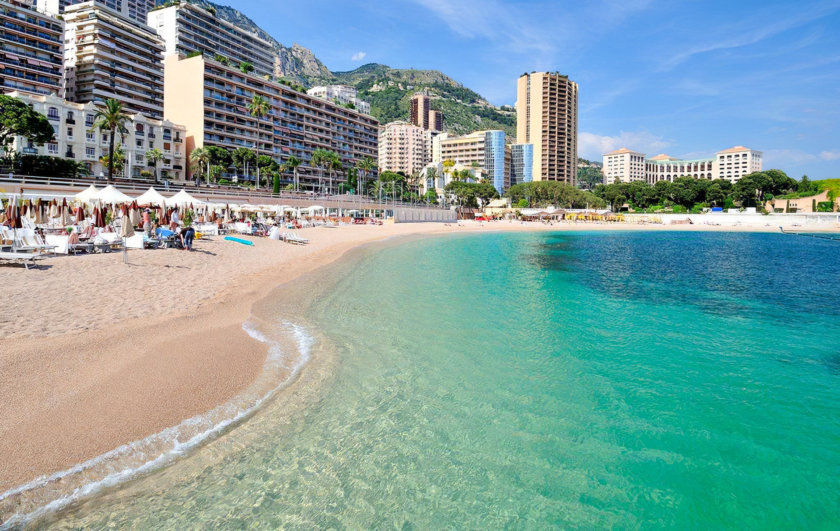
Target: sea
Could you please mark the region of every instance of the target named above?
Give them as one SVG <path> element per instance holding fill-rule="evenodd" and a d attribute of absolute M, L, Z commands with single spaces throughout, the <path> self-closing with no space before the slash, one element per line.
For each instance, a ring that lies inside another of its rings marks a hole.
<path fill-rule="evenodd" d="M 698 529 L 836 529 L 840 524 L 840 242 L 782 233 L 608 232 L 492 233 L 402 239 L 366 246 L 292 284 L 279 287 L 257 306 L 247 328 L 283 359 L 282 383 L 229 424 L 169 460 L 63 496 L 62 502 L 6 524 L 65 529 L 119 527 L 142 529 L 228 528 L 527 529 L 661 528 Z"/>

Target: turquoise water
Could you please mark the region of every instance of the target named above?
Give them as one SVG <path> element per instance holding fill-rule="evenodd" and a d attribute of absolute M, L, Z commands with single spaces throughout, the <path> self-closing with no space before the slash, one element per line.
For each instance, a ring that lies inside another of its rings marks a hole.
<path fill-rule="evenodd" d="M 774 234 L 646 233 L 493 234 L 427 239 L 362 251 L 341 266 L 338 284 L 323 287 L 304 318 L 335 354 L 316 395 L 293 413 L 282 395 L 256 416 L 182 462 L 79 505 L 42 523 L 62 527 L 133 526 L 137 528 L 231 527 L 350 528 L 658 528 L 836 528 L 840 516 L 840 243 Z"/>

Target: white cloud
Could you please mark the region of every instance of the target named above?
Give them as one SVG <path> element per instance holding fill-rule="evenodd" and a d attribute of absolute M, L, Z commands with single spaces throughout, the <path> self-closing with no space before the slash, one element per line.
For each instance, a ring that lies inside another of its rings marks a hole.
<path fill-rule="evenodd" d="M 580 132 L 578 140 L 578 146 L 579 156 L 591 160 L 600 160 L 603 154 L 623 147 L 652 156 L 658 154 L 665 148 L 672 144 L 663 138 L 652 134 L 646 131 L 630 132 L 621 131 L 618 136 L 604 136 L 586 132 Z"/>
<path fill-rule="evenodd" d="M 367 54 L 363 51 L 359 51 L 352 55 L 351 60 L 354 61 L 361 61 L 365 58 Z"/>
<path fill-rule="evenodd" d="M 797 166 L 818 160 L 816 155 L 797 149 L 772 149 L 763 151 L 763 166 L 765 169 L 774 168 L 785 168 L 791 166 Z"/>
<path fill-rule="evenodd" d="M 824 160 L 831 161 L 840 159 L 840 150 L 833 151 L 824 151 L 820 153 L 820 157 Z"/>

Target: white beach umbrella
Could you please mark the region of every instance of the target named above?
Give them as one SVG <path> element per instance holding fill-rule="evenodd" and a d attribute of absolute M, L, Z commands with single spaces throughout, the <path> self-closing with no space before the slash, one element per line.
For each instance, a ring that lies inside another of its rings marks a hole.
<path fill-rule="evenodd" d="M 97 199 L 99 191 L 92 183 L 89 187 L 73 196 L 73 199 L 85 203 L 91 203 Z"/>
<path fill-rule="evenodd" d="M 148 190 L 135 199 L 138 205 L 152 205 L 166 207 L 166 198 L 161 194 L 153 187 L 150 187 Z"/>
<path fill-rule="evenodd" d="M 191 204 L 194 206 L 201 205 L 205 204 L 205 202 L 196 198 L 187 192 L 183 189 L 167 200 L 167 204 L 179 206 L 187 206 Z"/>
<path fill-rule="evenodd" d="M 113 185 L 109 185 L 99 191 L 98 191 L 95 199 L 105 204 L 120 204 L 133 201 L 133 198 L 119 191 Z"/>

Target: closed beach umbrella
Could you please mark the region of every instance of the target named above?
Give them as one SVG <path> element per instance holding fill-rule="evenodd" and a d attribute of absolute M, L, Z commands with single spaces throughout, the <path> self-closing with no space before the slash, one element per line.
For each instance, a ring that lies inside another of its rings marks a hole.
<path fill-rule="evenodd" d="M 135 232 L 132 224 L 128 216 L 123 216 L 122 221 L 120 233 L 121 237 L 126 238 L 134 236 Z"/>
<path fill-rule="evenodd" d="M 135 202 L 130 210 L 129 216 L 132 225 L 137 226 L 140 221 L 140 215 L 139 210 Z"/>
<path fill-rule="evenodd" d="M 81 205 L 76 208 L 76 224 L 80 224 L 84 221 L 85 217 L 84 209 Z"/>
<path fill-rule="evenodd" d="M 56 218 L 59 216 L 59 212 L 57 204 L 55 200 L 56 199 L 53 199 L 50 204 L 49 213 L 49 217 L 52 218 Z"/>
<path fill-rule="evenodd" d="M 93 223 L 95 227 L 104 227 L 104 217 L 101 210 L 98 206 L 95 206 L 93 210 Z"/>

